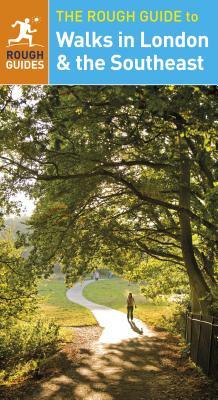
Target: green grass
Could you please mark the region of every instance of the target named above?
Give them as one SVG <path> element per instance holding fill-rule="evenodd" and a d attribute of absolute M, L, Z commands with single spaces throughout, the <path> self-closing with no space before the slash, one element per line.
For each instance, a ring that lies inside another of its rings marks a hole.
<path fill-rule="evenodd" d="M 42 314 L 48 318 L 52 318 L 59 325 L 63 327 L 69 327 L 88 326 L 95 325 L 96 321 L 91 312 L 85 308 L 72 302 L 67 299 L 66 294 L 66 288 L 63 280 L 59 279 L 49 279 L 51 280 L 46 280 L 41 283 L 39 289 L 39 294 L 41 302 L 40 309 L 41 307 Z"/>
<path fill-rule="evenodd" d="M 127 296 L 130 291 L 133 293 L 137 306 L 135 312 L 135 316 L 152 326 L 162 326 L 161 322 L 162 316 L 169 317 L 172 313 L 173 307 L 166 304 L 156 304 L 149 302 L 140 294 L 140 287 L 136 284 L 132 284 L 129 287 L 127 282 L 121 279 L 115 279 L 108 280 L 108 279 L 92 283 L 86 287 L 84 289 L 83 293 L 86 298 L 96 303 L 105 305 L 114 309 L 126 312 L 126 300 Z M 41 306 L 42 315 L 54 319 L 56 323 L 62 327 L 90 326 L 96 324 L 96 321 L 91 312 L 85 308 L 69 301 L 66 297 L 66 288 L 63 279 L 54 276 L 52 279 L 46 280 L 41 283 L 39 289 L 39 293 L 41 301 Z M 64 331 L 64 335 L 68 335 L 67 327 Z"/>
<path fill-rule="evenodd" d="M 162 326 L 161 321 L 163 316 L 168 318 L 172 313 L 174 306 L 165 304 L 156 304 L 146 301 L 145 297 L 140 294 L 140 287 L 136 284 L 131 284 L 131 286 L 128 286 L 128 282 L 120 279 L 112 279 L 110 280 L 101 280 L 93 283 L 84 288 L 83 295 L 88 299 L 93 302 L 107 306 L 121 311 L 126 312 L 126 300 L 129 292 L 133 293 L 137 307 L 134 312 L 135 316 L 139 318 L 150 325 L 155 326 Z"/>

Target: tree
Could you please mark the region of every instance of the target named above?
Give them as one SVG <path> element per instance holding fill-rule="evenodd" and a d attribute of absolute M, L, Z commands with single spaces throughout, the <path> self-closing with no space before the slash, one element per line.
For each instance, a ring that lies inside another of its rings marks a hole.
<path fill-rule="evenodd" d="M 10 113 L 1 133 L 6 150 L 1 156 L 5 187 L 25 190 L 37 199 L 37 207 L 31 222 L 33 230 L 31 241 L 33 246 L 32 259 L 49 271 L 55 260 L 62 261 L 69 281 L 76 278 L 86 268 L 91 268 L 99 258 L 119 271 L 126 269 L 123 253 L 131 253 L 136 262 L 142 262 L 147 257 L 182 268 L 186 271 L 193 296 L 193 308 L 208 314 L 215 299 L 216 285 L 217 217 L 217 87 L 62 87 L 26 88 L 18 106 L 11 101 Z"/>
<path fill-rule="evenodd" d="M 0 244 L 0 318 L 0 323 L 1 329 L 6 328 L 11 324 L 11 320 L 15 318 L 21 319 L 25 319 L 27 314 L 28 314 L 35 308 L 36 286 L 35 274 L 27 266 L 24 259 L 22 257 L 22 250 L 15 247 L 13 241 L 8 238 L 6 239 L 1 239 Z"/>

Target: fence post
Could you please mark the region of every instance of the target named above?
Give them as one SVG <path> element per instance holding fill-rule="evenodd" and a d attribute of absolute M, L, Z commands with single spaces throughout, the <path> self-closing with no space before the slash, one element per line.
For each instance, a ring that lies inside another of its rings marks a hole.
<path fill-rule="evenodd" d="M 188 330 L 188 317 L 189 313 L 187 309 L 186 311 L 186 317 L 185 332 L 185 338 L 187 344 Z"/>
<path fill-rule="evenodd" d="M 214 328 L 213 330 L 214 324 L 214 317 L 212 317 L 211 330 L 210 340 L 209 347 L 209 353 L 208 360 L 207 373 L 209 376 L 211 363 L 212 348 L 213 338 L 213 334 Z"/>
<path fill-rule="evenodd" d="M 200 314 L 200 318 L 199 323 L 200 327 L 199 325 L 199 332 L 197 346 L 197 364 L 198 362 L 199 346 L 201 335 L 201 330 L 202 322 L 201 324 L 202 318 L 202 314 Z"/>

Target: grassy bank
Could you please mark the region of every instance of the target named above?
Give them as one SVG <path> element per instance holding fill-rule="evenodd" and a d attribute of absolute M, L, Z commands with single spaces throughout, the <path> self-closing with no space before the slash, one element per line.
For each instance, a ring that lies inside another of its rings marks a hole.
<path fill-rule="evenodd" d="M 43 315 L 44 315 L 48 318 L 52 318 L 57 324 L 63 327 L 71 327 L 88 326 L 95 325 L 96 321 L 93 316 L 91 312 L 85 308 L 69 301 L 66 296 L 66 287 L 63 280 L 54 278 L 44 281 L 40 285 L 39 290 L 39 294 L 41 302 L 40 307 Z"/>
<path fill-rule="evenodd" d="M 140 287 L 136 284 L 132 284 L 129 286 L 127 281 L 119 279 L 112 279 L 110 280 L 102 280 L 93 283 L 89 285 L 84 289 L 83 293 L 86 298 L 93 302 L 107 306 L 121 311 L 126 312 L 126 299 L 129 292 L 133 293 L 137 306 L 135 312 L 135 316 L 139 318 L 150 325 L 155 326 L 163 326 L 163 317 L 169 317 L 172 313 L 175 306 L 162 303 L 164 304 L 156 304 L 146 301 L 145 297 L 140 294 Z"/>

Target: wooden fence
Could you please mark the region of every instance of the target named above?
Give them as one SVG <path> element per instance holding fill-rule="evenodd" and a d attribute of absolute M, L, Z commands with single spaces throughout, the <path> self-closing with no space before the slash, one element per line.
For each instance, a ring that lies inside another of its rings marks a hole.
<path fill-rule="evenodd" d="M 212 377 L 218 380 L 218 319 L 210 316 L 204 316 L 196 314 L 187 313 L 186 322 L 186 341 L 190 346 L 190 354 L 191 358 L 207 375 Z"/>

